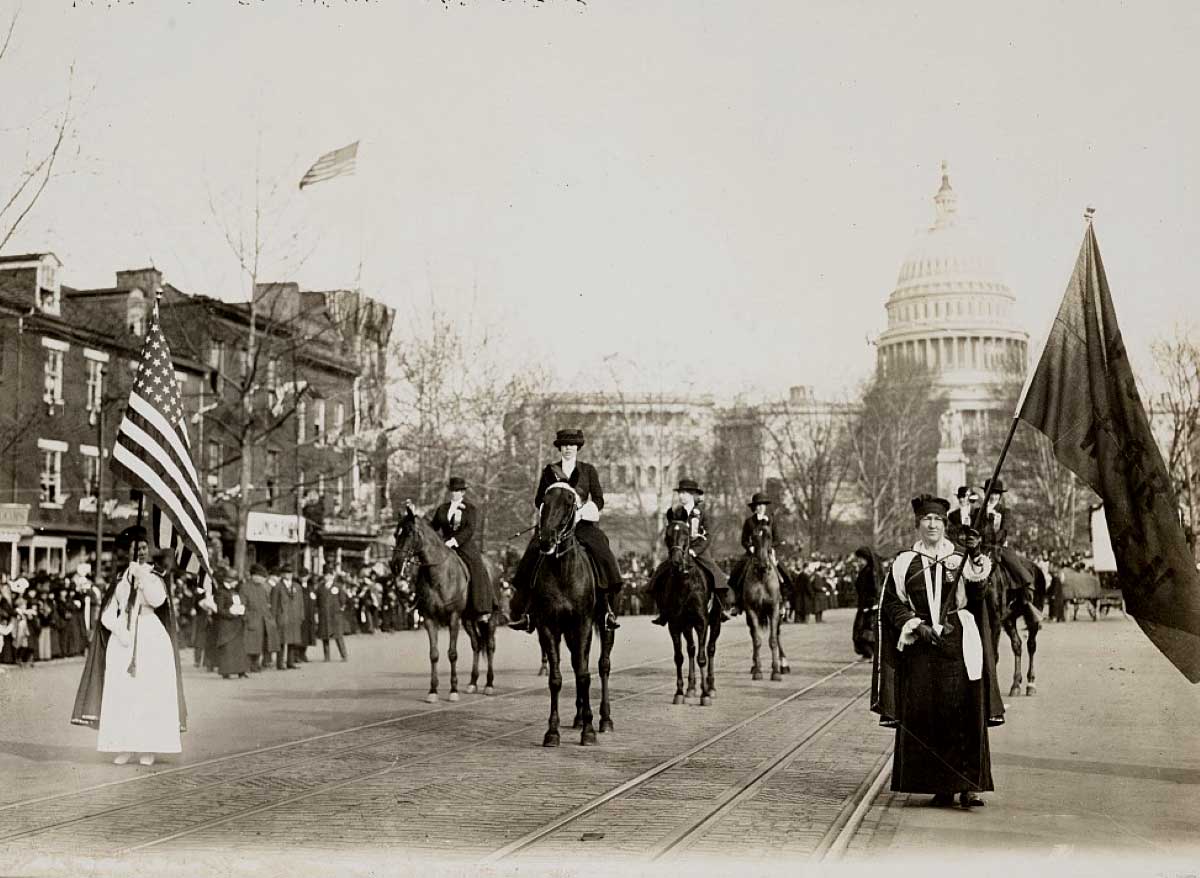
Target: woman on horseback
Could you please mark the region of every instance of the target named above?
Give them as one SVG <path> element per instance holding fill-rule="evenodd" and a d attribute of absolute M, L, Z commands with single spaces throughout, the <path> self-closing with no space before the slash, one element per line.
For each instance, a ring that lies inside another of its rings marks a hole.
<path fill-rule="evenodd" d="M 540 510 L 547 488 L 556 483 L 568 483 L 578 495 L 579 502 L 576 512 L 575 536 L 588 551 L 598 570 L 599 578 L 597 599 L 605 604 L 604 622 L 609 631 L 620 627 L 612 609 L 623 583 L 620 571 L 605 534 L 599 527 L 599 517 L 604 505 L 603 491 L 597 470 L 590 464 L 578 460 L 578 452 L 586 442 L 582 430 L 558 430 L 554 443 L 562 459 L 543 468 L 534 503 Z M 539 549 L 535 533 L 519 563 L 512 584 L 511 612 L 514 619 L 508 627 L 529 633 L 535 630 L 527 610 L 529 594 L 534 572 L 539 559 Z"/>
<path fill-rule="evenodd" d="M 770 517 L 767 508 L 772 502 L 765 492 L 756 492 L 748 504 L 752 514 L 742 523 L 741 542 L 745 553 L 737 562 L 729 578 L 729 582 L 735 609 L 741 605 L 741 590 L 746 570 L 753 558 L 753 537 L 754 529 L 763 524 L 769 525 L 771 533 L 771 545 L 776 548 L 787 544 L 779 536 L 775 520 Z M 776 559 L 776 565 L 780 579 L 781 588 L 785 593 L 790 591 L 791 579 L 781 562 Z"/>
<path fill-rule="evenodd" d="M 466 564 L 469 575 L 469 593 L 466 613 L 485 623 L 498 606 L 498 601 L 475 536 L 478 520 L 477 508 L 465 499 L 467 485 L 464 479 L 452 476 L 447 483 L 449 499 L 436 508 L 431 521 L 431 526 L 443 539 L 447 547 L 453 549 Z"/>
<path fill-rule="evenodd" d="M 705 574 L 709 588 L 717 594 L 725 611 L 730 608 L 728 580 L 721 568 L 711 559 L 706 556 L 708 545 L 708 519 L 698 500 L 704 492 L 693 479 L 681 478 L 676 490 L 680 502 L 665 513 L 666 524 L 676 521 L 688 523 L 691 535 L 690 550 L 697 564 Z M 660 611 L 653 624 L 666 625 L 668 620 L 664 610 L 665 602 L 664 589 L 669 575 L 669 561 L 663 561 L 652 575 L 649 589 Z M 721 621 L 728 621 L 728 617 L 723 611 Z"/>

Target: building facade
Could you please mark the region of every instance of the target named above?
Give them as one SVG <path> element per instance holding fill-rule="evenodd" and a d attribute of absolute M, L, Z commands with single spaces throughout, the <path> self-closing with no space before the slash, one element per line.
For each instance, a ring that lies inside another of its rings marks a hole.
<path fill-rule="evenodd" d="M 129 486 L 115 482 L 106 464 L 138 364 L 154 288 L 132 274 L 118 273 L 117 286 L 103 291 L 80 292 L 61 285 L 62 264 L 53 253 L 0 257 L 0 458 L 0 571 L 12 577 L 42 571 L 61 574 L 110 551 L 116 533 L 137 521 L 137 504 L 130 501 Z M 175 373 L 188 414 L 192 415 L 204 404 L 207 371 L 201 362 L 174 351 Z"/>
<path fill-rule="evenodd" d="M 974 236 L 959 214 L 957 196 L 950 184 L 947 164 L 943 161 L 941 185 L 934 197 L 935 222 L 918 236 L 901 264 L 896 285 L 885 303 L 887 326 L 878 339 L 878 366 L 885 371 L 906 362 L 919 364 L 934 371 L 937 389 L 945 394 L 950 410 L 961 411 L 967 433 L 983 429 L 989 415 L 1001 405 L 995 387 L 1025 373 L 1028 354 L 1028 333 L 1015 322 L 1013 311 L 1015 297 L 998 272 L 989 249 Z"/>

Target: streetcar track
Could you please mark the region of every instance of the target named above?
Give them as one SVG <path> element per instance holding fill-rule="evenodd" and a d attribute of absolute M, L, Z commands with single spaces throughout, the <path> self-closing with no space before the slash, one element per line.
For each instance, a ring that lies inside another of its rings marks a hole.
<path fill-rule="evenodd" d="M 117 850 L 111 856 L 120 857 L 226 824 L 230 822 L 280 808 L 390 773 L 399 769 L 451 756 L 497 741 L 527 733 L 531 729 L 540 727 L 544 721 L 539 720 L 509 731 L 435 753 L 425 754 L 402 761 L 394 760 L 392 764 L 384 768 L 362 773 L 350 778 L 328 784 L 323 784 L 311 790 L 262 805 L 247 809 L 142 843 Z M 612 699 L 612 703 L 618 703 L 667 689 L 675 685 L 673 680 Z"/>
<path fill-rule="evenodd" d="M 710 827 L 741 804 L 754 796 L 767 780 L 790 763 L 820 735 L 871 690 L 869 686 L 824 719 L 799 740 L 791 743 L 781 751 L 756 765 L 749 776 L 738 782 L 710 804 L 706 812 L 653 847 L 648 854 L 649 860 L 658 860 L 690 840 L 703 835 Z"/>
<path fill-rule="evenodd" d="M 380 727 L 409 721 L 428 716 L 460 710 L 468 707 L 498 703 L 522 695 L 547 691 L 547 682 L 540 679 L 538 684 L 491 696 L 482 696 L 477 699 L 450 702 L 446 705 L 311 736 L 210 758 L 192 763 L 183 764 L 151 772 L 101 783 L 75 790 L 66 791 L 0 805 L 0 812 L 36 805 L 132 783 L 141 783 L 227 762 Z M 673 660 L 672 655 L 612 669 L 609 676 L 666 663 Z M 284 768 L 293 763 L 284 763 L 275 769 Z M 16 836 L 0 837 L 1 842 Z"/>
<path fill-rule="evenodd" d="M 609 802 L 633 790 L 691 757 L 806 694 L 858 664 L 856 660 L 777 701 L 773 704 L 737 722 L 702 742 L 675 755 L 568 812 L 496 850 L 479 861 L 484 864 L 495 863 L 534 845 L 564 827 L 595 811 Z M 838 711 L 837 716 L 860 698 L 861 693 Z"/>

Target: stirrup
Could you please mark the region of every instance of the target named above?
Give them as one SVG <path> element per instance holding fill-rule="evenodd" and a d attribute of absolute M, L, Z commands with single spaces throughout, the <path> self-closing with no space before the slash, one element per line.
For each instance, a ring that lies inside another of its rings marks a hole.
<path fill-rule="evenodd" d="M 532 632 L 535 630 L 530 618 L 529 614 L 526 613 L 521 617 L 508 623 L 508 627 L 513 630 L 525 632 Z"/>
<path fill-rule="evenodd" d="M 621 626 L 612 610 L 608 610 L 605 615 L 604 620 L 604 626 L 606 630 L 615 630 L 620 628 Z"/>

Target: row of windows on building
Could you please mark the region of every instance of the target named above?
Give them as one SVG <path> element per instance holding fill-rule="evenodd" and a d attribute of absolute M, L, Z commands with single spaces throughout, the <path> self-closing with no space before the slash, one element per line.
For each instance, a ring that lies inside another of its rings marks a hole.
<path fill-rule="evenodd" d="M 69 343 L 43 336 L 41 340 L 45 355 L 43 401 L 48 405 L 63 407 L 65 403 L 64 397 L 65 359 L 71 347 Z M 90 423 L 95 423 L 95 417 L 102 407 L 104 399 L 105 369 L 110 360 L 109 354 L 84 347 L 82 353 L 85 361 L 86 377 L 85 404 Z M 318 399 L 313 402 L 312 440 L 315 445 L 341 444 L 345 436 L 347 420 L 347 406 L 341 402 L 332 403 L 333 427 L 331 434 L 326 431 L 327 404 L 325 399 Z M 302 443 L 309 441 L 308 401 L 300 400 L 296 405 L 298 441 Z M 282 403 L 283 395 L 274 379 L 274 362 L 270 362 L 268 372 L 268 385 L 271 394 L 270 405 L 275 408 Z M 183 375 L 176 372 L 181 397 L 186 398 Z M 137 360 L 126 361 L 132 377 L 138 366 Z"/>
<path fill-rule="evenodd" d="M 913 303 L 892 306 L 895 313 L 895 319 L 902 321 L 948 317 L 976 316 L 999 317 L 1006 313 L 1002 303 L 989 300 L 980 302 L 974 299 L 955 299 L 957 300 Z"/>

